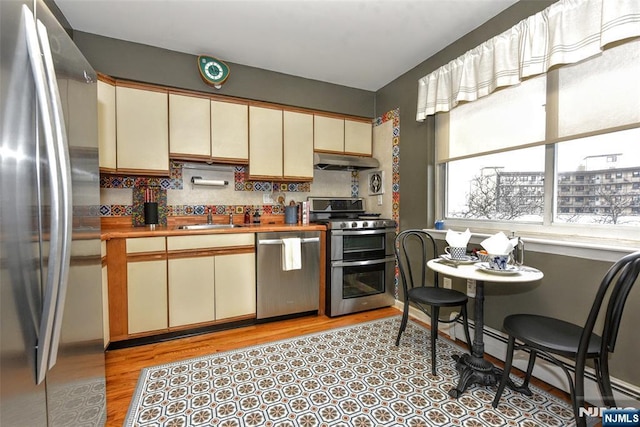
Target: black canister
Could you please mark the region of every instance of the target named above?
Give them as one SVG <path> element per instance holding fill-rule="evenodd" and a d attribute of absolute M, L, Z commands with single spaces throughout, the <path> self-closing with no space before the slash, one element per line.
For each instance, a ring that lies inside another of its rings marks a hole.
<path fill-rule="evenodd" d="M 158 202 L 144 202 L 144 219 L 145 225 L 152 225 L 154 226 L 158 224 Z"/>

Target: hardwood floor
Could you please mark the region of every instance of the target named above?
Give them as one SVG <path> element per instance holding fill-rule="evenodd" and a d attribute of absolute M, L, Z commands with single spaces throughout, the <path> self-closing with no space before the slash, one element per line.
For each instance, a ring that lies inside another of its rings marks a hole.
<path fill-rule="evenodd" d="M 261 324 L 147 345 L 108 351 L 106 355 L 107 419 L 107 426 L 121 426 L 125 419 L 141 369 L 147 367 L 224 351 L 257 345 L 269 342 L 322 331 L 338 327 L 346 326 L 401 314 L 397 309 L 391 307 L 334 318 L 323 316 L 309 316 L 300 318 Z M 534 379 L 531 383 L 566 401 L 570 401 L 566 393 Z M 489 357 L 497 366 L 501 366 L 501 362 Z"/>

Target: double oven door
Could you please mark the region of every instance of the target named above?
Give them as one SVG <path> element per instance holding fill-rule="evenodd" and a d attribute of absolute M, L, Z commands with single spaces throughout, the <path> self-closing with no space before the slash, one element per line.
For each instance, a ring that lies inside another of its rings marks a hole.
<path fill-rule="evenodd" d="M 393 305 L 394 299 L 395 258 L 393 249 L 395 234 L 395 228 L 379 228 L 381 229 L 345 230 L 330 230 L 330 259 L 328 276 L 329 280 L 328 305 L 327 311 L 330 316 L 335 316 L 382 307 Z"/>

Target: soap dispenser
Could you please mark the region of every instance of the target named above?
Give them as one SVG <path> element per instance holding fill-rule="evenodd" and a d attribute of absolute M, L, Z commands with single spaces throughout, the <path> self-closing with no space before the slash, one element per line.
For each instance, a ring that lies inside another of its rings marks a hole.
<path fill-rule="evenodd" d="M 245 208 L 244 219 L 244 224 L 250 224 L 251 222 L 251 218 L 248 207 L 246 210 Z"/>
<path fill-rule="evenodd" d="M 256 224 L 260 224 L 260 216 L 259 211 L 260 210 L 256 209 L 253 216 L 253 223 Z"/>

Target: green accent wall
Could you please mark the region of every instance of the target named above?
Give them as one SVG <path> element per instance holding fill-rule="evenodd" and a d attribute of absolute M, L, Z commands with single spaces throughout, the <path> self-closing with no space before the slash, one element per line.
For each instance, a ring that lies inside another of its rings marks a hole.
<path fill-rule="evenodd" d="M 374 118 L 375 92 L 337 85 L 228 62 L 223 58 L 219 58 L 230 66 L 230 76 L 219 91 L 206 84 L 200 76 L 197 63 L 197 55 L 193 55 L 81 32 L 76 30 L 74 34 L 74 41 L 90 63 L 96 70 L 112 77 L 143 82 L 165 86 L 293 106 L 356 116 Z M 215 52 L 202 52 L 201 54 L 216 56 Z"/>

